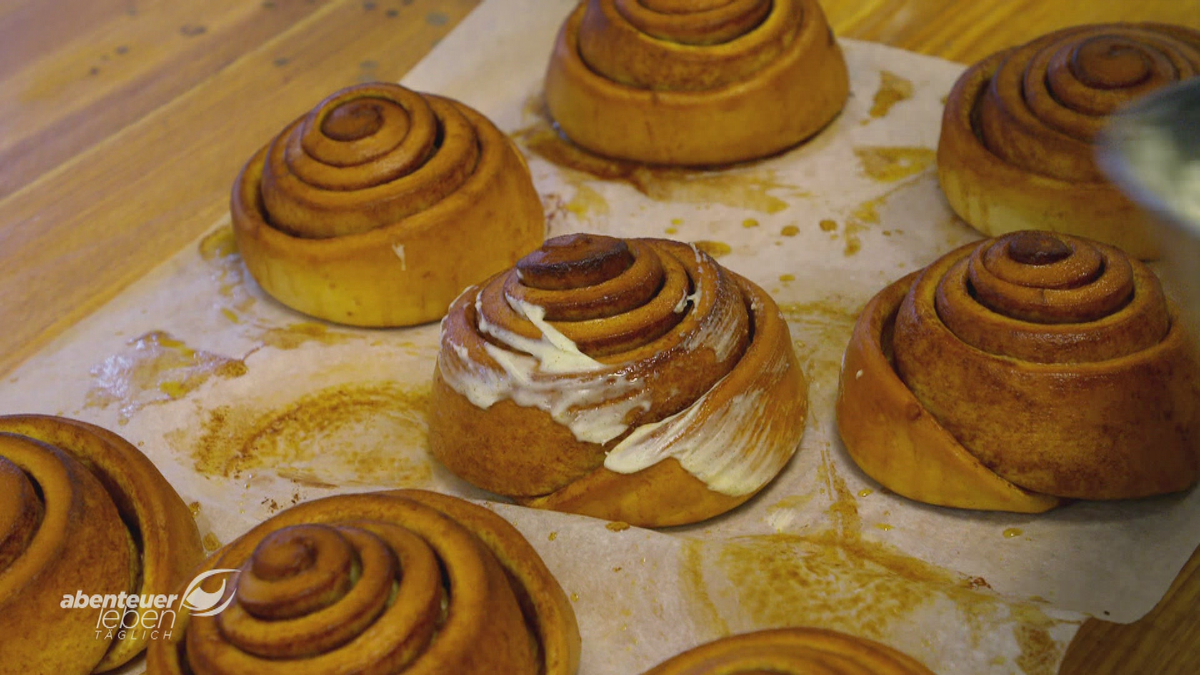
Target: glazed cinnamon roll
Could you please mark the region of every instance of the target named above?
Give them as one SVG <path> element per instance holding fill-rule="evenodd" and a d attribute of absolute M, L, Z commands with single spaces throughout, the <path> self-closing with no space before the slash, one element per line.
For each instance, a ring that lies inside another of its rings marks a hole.
<path fill-rule="evenodd" d="M 775 675 L 808 675 L 818 673 L 836 673 L 840 675 L 934 675 L 924 665 L 899 651 L 877 642 L 828 630 L 813 628 L 788 628 L 756 632 L 724 638 L 689 650 L 648 671 L 644 675 L 753 675 L 764 673 Z"/>
<path fill-rule="evenodd" d="M 459 290 L 505 268 L 543 241 L 545 217 L 524 160 L 509 140 L 484 116 L 457 101 L 414 92 L 393 84 L 376 83 L 350 87 L 329 96 L 252 157 L 234 184 L 231 208 L 236 239 L 247 268 L 265 291 L 290 308 L 322 319 L 358 326 L 402 326 L 438 319 Z"/>
<path fill-rule="evenodd" d="M 700 521 L 733 508 L 760 490 L 787 464 L 803 433 L 807 399 L 805 381 L 792 348 L 788 328 L 774 302 L 759 286 L 725 269 L 692 245 L 656 239 L 617 239 L 596 235 L 569 235 L 553 239 L 520 261 L 516 267 L 462 293 L 445 318 L 431 398 L 430 441 L 433 454 L 453 472 L 477 486 L 536 507 L 573 512 L 644 526 L 661 526 Z"/>
<path fill-rule="evenodd" d="M 172 594 L 204 556 L 200 538 L 189 509 L 143 453 L 113 433 L 83 422 L 47 416 L 0 416 L 0 631 L 4 644 L 4 668 L 10 672 L 72 674 L 110 671 L 130 661 L 158 637 L 159 617 L 155 607 L 132 606 L 126 598 Z"/>
<path fill-rule="evenodd" d="M 686 165 L 726 164 L 773 154 L 797 144 L 815 134 L 839 113 L 848 95 L 848 76 L 843 56 L 816 0 L 587 0 L 571 14 L 558 35 L 545 80 L 547 107 L 563 133 L 578 145 L 600 155 L 655 164 Z"/>
<path fill-rule="evenodd" d="M 896 493 L 927 503 L 967 508 L 1029 512 L 1047 511 L 1065 498 L 1098 500 L 1142 497 L 1184 490 L 1196 482 L 1200 463 L 1200 371 L 1195 350 L 1152 270 L 1113 247 L 1068 235 L 1026 231 L 966 246 L 886 288 L 867 305 L 857 323 L 843 363 L 837 408 L 839 430 L 849 453 L 866 473 Z"/>
<path fill-rule="evenodd" d="M 1026 229 L 1046 229 L 1090 238 L 1115 246 L 1144 260 L 1158 257 L 1157 247 L 1145 215 L 1103 176 L 1095 161 L 1096 137 L 1112 113 L 1133 100 L 1166 85 L 1200 73 L 1200 33 L 1181 27 L 1159 24 L 1111 24 L 1074 27 L 1051 33 L 1028 44 L 992 55 L 965 71 L 947 99 L 938 151 L 939 178 L 950 205 L 966 222 L 990 236 Z"/>
<path fill-rule="evenodd" d="M 196 590 L 219 595 L 216 612 L 181 612 L 181 626 L 168 641 L 155 642 L 149 653 L 149 672 L 168 674 L 317 673 L 436 673 L 538 675 L 573 675 L 579 666 L 580 641 L 574 614 L 563 591 L 529 543 L 506 521 L 483 507 L 433 492 L 407 491 L 337 496 L 304 503 L 273 516 L 206 561 L 204 570 L 216 573 Z"/>

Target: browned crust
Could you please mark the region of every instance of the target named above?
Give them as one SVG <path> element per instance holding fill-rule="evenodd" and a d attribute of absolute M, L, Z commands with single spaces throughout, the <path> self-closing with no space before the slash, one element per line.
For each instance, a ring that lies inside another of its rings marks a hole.
<path fill-rule="evenodd" d="M 1085 237 L 1113 245 L 1140 259 L 1157 259 L 1159 252 L 1149 216 L 1109 182 L 1071 182 L 1031 172 L 1009 164 L 986 148 L 976 134 L 972 116 L 978 100 L 1009 52 L 999 52 L 970 67 L 957 81 L 948 97 L 944 112 L 937 155 L 938 173 L 942 189 L 953 210 L 971 226 L 990 237 L 1027 229 L 1048 230 Z"/>
<path fill-rule="evenodd" d="M 259 194 L 267 148 L 260 149 L 245 166 L 234 185 L 231 201 L 232 222 L 239 250 L 249 271 L 264 290 L 282 303 L 305 314 L 343 324 L 371 327 L 415 325 L 440 318 L 461 289 L 507 267 L 541 243 L 545 230 L 543 210 L 524 160 L 511 141 L 481 114 L 457 102 L 451 102 L 470 120 L 478 135 L 481 154 L 475 171 L 460 188 L 428 209 L 388 225 L 357 234 L 325 239 L 301 239 L 273 227 L 266 219 Z M 403 257 L 397 254 L 396 246 L 403 246 Z"/>
<path fill-rule="evenodd" d="M 677 165 L 720 165 L 771 155 L 808 139 L 831 121 L 842 108 L 848 94 L 848 76 L 843 56 L 816 0 L 798 0 L 805 24 L 782 56 L 744 81 L 705 91 L 656 91 L 635 88 L 613 82 L 593 72 L 579 57 L 578 31 L 588 4 L 583 2 L 565 22 L 557 38 L 545 80 L 547 105 L 557 124 L 572 141 L 599 155 L 654 164 Z"/>

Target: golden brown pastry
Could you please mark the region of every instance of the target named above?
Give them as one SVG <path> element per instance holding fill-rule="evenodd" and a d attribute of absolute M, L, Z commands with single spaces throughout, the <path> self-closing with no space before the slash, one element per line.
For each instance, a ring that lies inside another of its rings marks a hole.
<path fill-rule="evenodd" d="M 990 236 L 1026 229 L 1051 230 L 1095 239 L 1115 246 L 1143 260 L 1159 255 L 1146 215 L 1103 176 L 1095 160 L 1096 136 L 1111 114 L 1121 106 L 1156 89 L 1200 73 L 1200 33 L 1185 28 L 1160 24 L 1112 24 L 1074 27 L 1051 33 L 1026 45 L 994 54 L 968 69 L 959 79 L 947 99 L 938 151 L 939 178 L 950 205 L 970 225 Z"/>
<path fill-rule="evenodd" d="M 171 594 L 204 557 L 199 535 L 189 509 L 154 466 L 140 451 L 113 433 L 87 423 L 49 416 L 0 416 L 0 631 L 4 672 L 73 675 L 113 670 L 139 654 L 156 635 L 160 617 L 153 607 L 91 606 L 93 596 L 110 596 L 119 601 L 129 595 Z M 130 630 L 110 630 L 122 624 Z"/>
<path fill-rule="evenodd" d="M 229 606 L 212 616 L 181 615 L 182 628 L 167 641 L 156 642 L 149 651 L 149 673 L 213 675 L 225 674 L 428 673 L 539 675 L 573 675 L 580 664 L 580 638 L 569 600 L 535 551 L 518 531 L 492 511 L 457 498 L 424 491 L 403 491 L 337 496 L 304 503 L 277 514 L 207 560 L 205 570 L 235 569 L 239 572 L 200 588 L 212 593 L 222 589 Z"/>
<path fill-rule="evenodd" d="M 811 675 L 827 673 L 841 675 L 934 675 L 924 665 L 912 658 L 883 644 L 829 630 L 814 628 L 786 628 L 756 632 L 729 637 L 705 644 L 683 653 L 648 671 L 645 675 Z"/>
<path fill-rule="evenodd" d="M 288 307 L 325 320 L 359 326 L 402 326 L 437 320 L 461 289 L 503 269 L 540 244 L 544 236 L 544 213 L 523 158 L 506 136 L 475 110 L 450 99 L 414 92 L 393 84 L 374 83 L 349 87 L 331 95 L 252 156 L 234 184 L 231 207 L 237 244 L 248 269 L 264 290 Z"/>
<path fill-rule="evenodd" d="M 803 433 L 808 393 L 786 325 L 774 302 L 759 286 L 723 268 L 694 246 L 660 239 L 621 239 L 583 234 L 554 238 L 520 261 L 516 267 L 462 293 L 445 318 L 431 398 L 430 441 L 433 454 L 455 474 L 484 489 L 515 498 L 523 504 L 653 527 L 695 522 L 730 510 L 760 490 L 788 463 Z"/>
<path fill-rule="evenodd" d="M 1200 375 L 1196 353 L 1153 271 L 1111 246 L 1065 235 L 1028 230 L 965 246 L 884 289 L 863 309 L 844 359 L 837 407 L 839 431 L 851 456 L 868 475 L 901 495 L 926 503 L 977 509 L 1040 513 L 1066 498 L 1103 500 L 1140 497 L 1184 490 L 1196 482 L 1200 460 Z"/>
<path fill-rule="evenodd" d="M 599 155 L 654 164 L 716 166 L 775 154 L 814 135 L 837 115 L 848 96 L 848 75 L 843 57 L 817 0 L 587 0 L 570 15 L 558 35 L 544 84 L 548 109 L 563 133 L 578 145 Z"/>

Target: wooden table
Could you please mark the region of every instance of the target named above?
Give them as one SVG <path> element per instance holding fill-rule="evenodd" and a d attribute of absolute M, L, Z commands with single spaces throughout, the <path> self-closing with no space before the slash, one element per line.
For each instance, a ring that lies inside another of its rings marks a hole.
<path fill-rule="evenodd" d="M 477 5 L 478 0 L 4 0 L 0 5 L 0 315 L 0 374 L 4 373 L 203 232 L 226 211 L 230 182 L 251 151 L 322 97 L 347 84 L 367 80 L 398 80 Z M 822 0 L 836 33 L 966 62 L 1059 27 L 1084 22 L 1124 20 L 1172 21 L 1200 28 L 1200 3 L 1196 0 L 1005 0 Z M 1126 627 L 1091 619 L 1070 647 L 1062 673 L 1198 673 L 1200 664 L 1200 556 L 1191 559 L 1162 603 L 1145 619 Z"/>

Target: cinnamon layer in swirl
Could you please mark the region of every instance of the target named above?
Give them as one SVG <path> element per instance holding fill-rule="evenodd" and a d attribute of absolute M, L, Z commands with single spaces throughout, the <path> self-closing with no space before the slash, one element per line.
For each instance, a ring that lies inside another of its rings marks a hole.
<path fill-rule="evenodd" d="M 221 596 L 218 614 L 182 612 L 170 640 L 157 642 L 148 654 L 151 673 L 212 675 L 216 674 L 433 673 L 540 675 L 573 675 L 579 665 L 580 643 L 575 617 L 565 594 L 529 543 L 509 524 L 491 511 L 456 498 L 429 492 L 404 491 L 340 496 L 304 503 L 276 515 L 226 547 L 204 564 L 203 570 L 234 569 L 198 588 Z"/>
<path fill-rule="evenodd" d="M 1097 133 L 1120 107 L 1158 88 L 1200 73 L 1200 33 L 1181 27 L 1158 24 L 1110 24 L 1073 27 L 1052 33 L 1025 45 L 992 55 L 965 71 L 947 99 L 938 151 L 939 178 L 950 204 L 963 219 L 986 235 L 997 235 L 1024 229 L 1045 229 L 1091 238 L 1117 247 L 1143 260 L 1158 257 L 1157 247 L 1143 213 L 1100 173 L 1095 158 Z"/>
<path fill-rule="evenodd" d="M 189 509 L 148 459 L 116 434 L 83 422 L 45 415 L 0 416 L 0 633 L 3 637 L 3 671 L 54 674 L 104 672 L 117 668 L 140 654 L 155 637 L 158 616 L 153 607 L 104 606 L 88 611 L 63 606 L 64 598 L 83 593 L 115 598 L 172 594 L 204 556 L 199 535 Z M 128 630 L 107 630 L 119 626 Z"/>
<path fill-rule="evenodd" d="M 508 271 L 462 293 L 445 319 L 431 400 L 430 441 L 433 454 L 453 472 L 480 487 L 537 506 L 650 526 L 695 522 L 729 510 L 763 488 L 787 463 L 803 434 L 807 388 L 793 352 L 787 326 L 773 301 L 756 285 L 722 267 L 694 246 L 658 239 L 621 240 L 597 235 L 569 235 L 551 240 Z"/>
<path fill-rule="evenodd" d="M 615 158 L 667 165 L 711 165 L 732 163 L 773 154 L 803 141 L 824 127 L 841 109 L 848 94 L 848 77 L 843 56 L 816 0 L 588 0 L 569 16 L 558 36 L 545 81 L 547 105 L 558 126 L 572 141 L 592 152 Z"/>
<path fill-rule="evenodd" d="M 897 493 L 923 502 L 968 508 L 1034 512 L 1050 509 L 1064 498 L 1091 499 L 1133 498 L 1184 490 L 1200 476 L 1200 369 L 1195 351 L 1152 270 L 1113 247 L 1080 238 L 1027 230 L 963 247 L 885 289 L 868 304 L 858 322 L 844 360 L 837 404 L 839 429 L 849 453 L 866 473 Z"/>
<path fill-rule="evenodd" d="M 522 157 L 509 140 L 481 114 L 451 99 L 417 93 L 396 85 L 377 83 L 351 87 L 332 94 L 252 157 L 234 185 L 231 210 L 238 245 L 248 269 L 265 290 L 285 305 L 319 318 L 358 326 L 395 326 L 421 323 L 439 318 L 459 290 L 505 268 L 542 242 L 545 227 L 540 201 Z"/>

